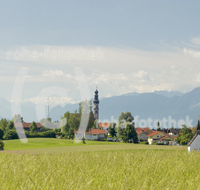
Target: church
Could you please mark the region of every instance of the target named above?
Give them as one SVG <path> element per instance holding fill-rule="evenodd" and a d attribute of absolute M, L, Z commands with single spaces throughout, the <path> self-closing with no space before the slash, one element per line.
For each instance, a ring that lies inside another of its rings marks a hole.
<path fill-rule="evenodd" d="M 93 113 L 94 117 L 94 122 L 96 119 L 97 124 L 96 129 L 91 129 L 87 132 L 83 133 L 85 134 L 83 135 L 86 140 L 103 140 L 107 137 L 105 136 L 107 133 L 106 129 L 100 128 L 102 129 L 98 129 L 98 127 L 100 123 L 98 123 L 99 119 L 99 103 L 100 103 L 99 99 L 98 90 L 96 89 L 94 96 L 94 101 L 93 99 L 94 107 Z M 75 133 L 75 137 L 76 139 L 79 135 L 78 136 L 78 131 L 73 132 Z"/>

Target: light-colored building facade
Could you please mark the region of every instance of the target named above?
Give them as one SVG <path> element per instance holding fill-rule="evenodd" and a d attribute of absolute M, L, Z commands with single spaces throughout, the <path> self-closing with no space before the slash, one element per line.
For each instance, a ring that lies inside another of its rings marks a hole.
<path fill-rule="evenodd" d="M 148 141 L 148 136 L 146 136 L 150 133 L 144 132 L 139 132 L 135 131 L 137 132 L 138 140 L 141 141 Z"/>
<path fill-rule="evenodd" d="M 158 143 L 167 144 L 171 143 L 171 144 L 175 141 L 175 137 L 173 137 L 169 135 L 166 133 L 159 131 L 155 131 L 147 135 L 148 137 L 148 142 L 151 146 L 152 143 Z"/>

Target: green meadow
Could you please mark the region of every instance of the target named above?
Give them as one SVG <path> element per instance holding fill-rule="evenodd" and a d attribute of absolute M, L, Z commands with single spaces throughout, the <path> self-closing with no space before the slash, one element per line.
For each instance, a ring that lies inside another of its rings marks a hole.
<path fill-rule="evenodd" d="M 177 147 L 149 145 L 104 142 L 86 141 L 86 144 L 78 143 L 69 140 L 55 139 L 29 139 L 28 143 L 23 144 L 18 140 L 4 141 L 6 150 L 0 153 L 0 162 L 1 166 L 0 179 L 0 189 L 71 189 L 134 189 L 164 189 L 168 190 L 175 189 L 200 189 L 200 152 L 187 153 L 187 147 Z"/>
<path fill-rule="evenodd" d="M 15 140 L 5 140 L 3 141 L 5 145 L 5 150 L 13 150 L 30 149 L 44 148 L 53 147 L 59 147 L 68 146 L 93 145 L 109 145 L 113 144 L 112 142 L 94 141 L 87 141 L 87 143 L 85 144 L 81 143 L 77 143 L 73 141 L 75 140 L 60 139 L 52 138 L 29 138 L 28 141 L 28 143 L 22 143 L 19 139 Z M 114 143 L 117 144 L 122 144 L 120 143 Z"/>

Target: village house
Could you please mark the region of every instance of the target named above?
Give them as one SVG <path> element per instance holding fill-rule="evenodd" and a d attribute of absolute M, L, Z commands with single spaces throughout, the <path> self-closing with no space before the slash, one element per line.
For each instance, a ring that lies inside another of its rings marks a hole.
<path fill-rule="evenodd" d="M 169 131 L 169 135 L 174 136 L 178 137 L 176 136 L 178 136 L 181 129 L 170 129 Z"/>
<path fill-rule="evenodd" d="M 151 146 L 152 143 L 158 143 L 169 144 L 171 142 L 175 141 L 175 137 L 171 137 L 171 136 L 163 132 L 159 131 L 155 131 L 147 135 L 148 137 L 148 142 Z"/>
<path fill-rule="evenodd" d="M 106 130 L 102 129 L 91 129 L 87 132 L 82 133 L 78 131 L 74 131 L 75 137 L 76 138 L 80 138 L 80 140 L 83 136 L 85 140 L 105 140 L 106 138 Z"/>
<path fill-rule="evenodd" d="M 147 135 L 153 131 L 149 129 L 151 128 L 147 127 L 143 128 L 136 127 L 136 129 L 135 127 L 138 138 L 139 141 L 148 141 L 148 136 Z"/>
<path fill-rule="evenodd" d="M 146 135 L 150 134 L 148 132 L 140 131 L 135 131 L 137 132 L 138 140 L 141 141 L 148 141 L 148 136 Z"/>
<path fill-rule="evenodd" d="M 166 136 L 160 138 L 157 142 L 158 143 L 164 144 L 164 145 L 168 144 L 175 145 L 176 144 L 175 139 L 177 137 L 174 137 L 166 135 Z"/>

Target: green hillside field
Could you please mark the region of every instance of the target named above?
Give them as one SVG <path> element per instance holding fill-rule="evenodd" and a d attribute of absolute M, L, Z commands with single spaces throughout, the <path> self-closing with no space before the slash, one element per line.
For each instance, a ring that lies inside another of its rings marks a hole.
<path fill-rule="evenodd" d="M 104 142 L 86 141 L 86 144 L 76 144 L 72 141 L 59 139 L 29 139 L 29 143 L 23 144 L 18 140 L 4 141 L 6 150 L 0 153 L 0 162 L 1 166 L 0 179 L 0 189 L 125 189 L 167 189 L 200 189 L 200 177 L 199 173 L 200 165 L 200 156 L 199 152 L 187 153 L 187 147 L 177 147 L 149 145 L 131 144 L 116 143 Z"/>

